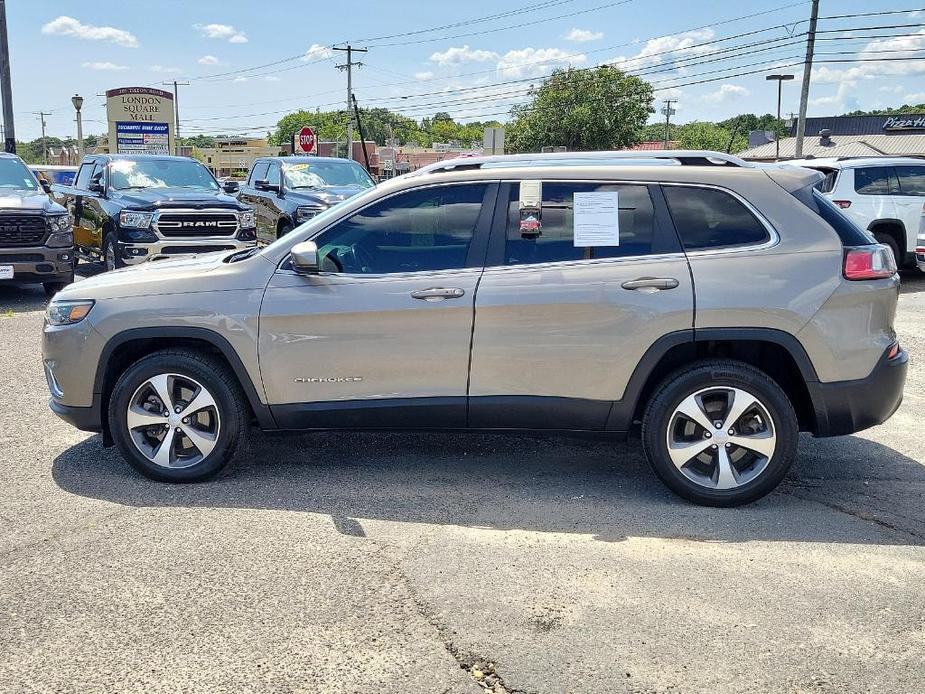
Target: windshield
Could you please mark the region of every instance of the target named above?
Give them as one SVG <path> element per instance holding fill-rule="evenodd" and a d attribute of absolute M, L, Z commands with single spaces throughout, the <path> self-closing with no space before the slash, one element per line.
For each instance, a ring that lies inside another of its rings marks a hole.
<path fill-rule="evenodd" d="M 371 188 L 375 185 L 371 178 L 361 166 L 350 162 L 324 161 L 320 159 L 316 162 L 302 162 L 283 165 L 287 188 L 291 189 L 306 188 L 316 188 L 328 186 L 354 186 L 364 189 Z"/>
<path fill-rule="evenodd" d="M 174 160 L 151 158 L 134 160 L 115 160 L 110 165 L 110 188 L 117 190 L 122 190 L 134 188 L 154 188 L 177 187 L 216 191 L 220 188 L 211 173 L 201 164 L 192 160 Z"/>
<path fill-rule="evenodd" d="M 27 190 L 37 190 L 37 183 L 35 178 L 25 165 L 17 159 L 5 159 L 0 159 L 0 188 Z"/>

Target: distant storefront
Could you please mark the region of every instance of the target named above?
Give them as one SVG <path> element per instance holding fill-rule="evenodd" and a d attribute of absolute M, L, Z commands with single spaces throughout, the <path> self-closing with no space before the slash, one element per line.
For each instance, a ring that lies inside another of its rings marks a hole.
<path fill-rule="evenodd" d="M 879 156 L 914 156 L 925 157 L 925 114 L 897 114 L 873 116 L 837 116 L 806 119 L 803 156 L 809 158 Z M 738 154 L 742 158 L 755 161 L 774 161 L 776 144 L 772 139 Z M 796 121 L 791 124 L 791 136 L 780 140 L 780 159 L 795 159 Z"/>
<path fill-rule="evenodd" d="M 255 160 L 262 157 L 277 156 L 280 152 L 280 147 L 269 145 L 266 139 L 255 139 L 226 137 L 216 138 L 214 147 L 204 148 L 197 147 L 193 148 L 191 154 L 200 160 L 218 177 L 244 178 Z"/>

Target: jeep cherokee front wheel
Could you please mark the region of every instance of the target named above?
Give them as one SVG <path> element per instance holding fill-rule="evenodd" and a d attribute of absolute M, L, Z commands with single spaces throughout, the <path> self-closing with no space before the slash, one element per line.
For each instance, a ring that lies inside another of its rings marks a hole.
<path fill-rule="evenodd" d="M 783 479 L 795 455 L 798 436 L 798 424 L 792 405 L 779 385 L 760 370 L 741 362 L 717 360 L 701 362 L 669 376 L 658 389 L 649 403 L 643 422 L 643 443 L 646 456 L 659 477 L 677 494 L 696 503 L 714 506 L 735 506 L 751 502 L 769 493 Z"/>
<path fill-rule="evenodd" d="M 148 477 L 167 482 L 184 482 L 199 481 L 217 474 L 228 462 L 241 442 L 247 426 L 246 407 L 236 381 L 223 364 L 212 357 L 192 350 L 159 351 L 141 359 L 127 369 L 117 382 L 110 399 L 109 424 L 113 439 L 123 457 L 137 470 Z"/>

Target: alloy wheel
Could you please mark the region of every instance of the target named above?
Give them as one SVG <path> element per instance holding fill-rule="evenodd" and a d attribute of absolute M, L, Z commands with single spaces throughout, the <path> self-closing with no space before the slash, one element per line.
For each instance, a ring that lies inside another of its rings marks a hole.
<path fill-rule="evenodd" d="M 131 439 L 138 451 L 154 464 L 168 468 L 187 468 L 202 462 L 216 446 L 219 437 L 221 421 L 215 397 L 201 384 L 188 376 L 170 373 L 162 373 L 147 379 L 136 389 L 129 402 L 126 414 L 126 424 Z"/>
<path fill-rule="evenodd" d="M 703 487 L 715 490 L 731 490 L 747 484 L 762 474 L 776 451 L 777 438 L 772 418 L 758 397 L 740 388 L 722 386 L 701 389 L 685 398 L 675 409 L 669 420 L 667 431 L 668 454 L 678 471 L 691 481 Z"/>

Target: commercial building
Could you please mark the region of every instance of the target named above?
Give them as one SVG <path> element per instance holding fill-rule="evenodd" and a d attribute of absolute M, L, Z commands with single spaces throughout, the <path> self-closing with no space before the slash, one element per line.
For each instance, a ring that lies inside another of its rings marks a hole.
<path fill-rule="evenodd" d="M 255 139 L 228 137 L 216 137 L 214 147 L 192 147 L 191 155 L 203 162 L 217 177 L 245 178 L 250 167 L 257 158 L 279 155 L 281 150 L 278 146 L 268 144 L 267 139 Z"/>
<path fill-rule="evenodd" d="M 925 114 L 897 114 L 873 116 L 843 116 L 807 118 L 803 151 L 803 157 L 916 156 L 925 157 Z M 776 144 L 772 138 L 766 138 L 766 142 L 737 154 L 744 159 L 755 161 L 775 161 Z M 796 121 L 791 124 L 791 136 L 780 140 L 780 156 L 782 160 L 795 158 Z"/>

